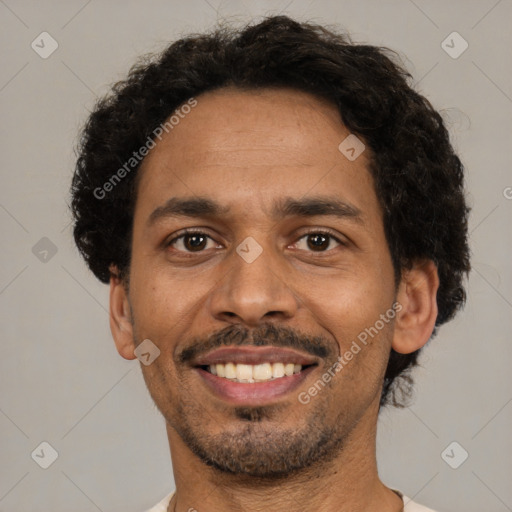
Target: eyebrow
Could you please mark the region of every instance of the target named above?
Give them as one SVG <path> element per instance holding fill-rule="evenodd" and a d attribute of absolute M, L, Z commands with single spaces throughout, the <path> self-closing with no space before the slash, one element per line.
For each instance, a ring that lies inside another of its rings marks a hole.
<path fill-rule="evenodd" d="M 279 219 L 294 216 L 302 217 L 325 216 L 332 216 L 355 221 L 359 223 L 363 223 L 362 213 L 358 208 L 351 204 L 334 197 L 326 197 L 322 196 L 297 199 L 285 198 L 277 201 L 273 204 L 271 212 L 274 218 Z M 176 217 L 188 217 L 199 218 L 221 216 L 229 212 L 229 207 L 220 205 L 211 199 L 199 197 L 187 197 L 185 198 L 171 198 L 163 205 L 156 208 L 149 217 L 147 225 L 152 225 L 163 218 Z"/>
<path fill-rule="evenodd" d="M 163 205 L 155 209 L 151 214 L 148 220 L 148 225 L 152 225 L 162 218 L 184 216 L 198 218 L 196 217 L 221 216 L 229 211 L 229 207 L 222 207 L 217 203 L 209 199 L 200 197 L 196 198 L 171 198 Z"/>
<path fill-rule="evenodd" d="M 334 197 L 310 197 L 297 200 L 290 198 L 286 198 L 274 204 L 272 211 L 273 216 L 277 218 L 283 218 L 291 216 L 307 217 L 320 216 L 334 216 L 339 218 L 350 219 L 361 223 L 363 222 L 361 210 L 351 204 Z"/>

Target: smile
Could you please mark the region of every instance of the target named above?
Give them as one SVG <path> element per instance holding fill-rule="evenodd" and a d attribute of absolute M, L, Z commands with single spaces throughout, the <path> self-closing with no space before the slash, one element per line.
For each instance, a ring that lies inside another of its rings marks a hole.
<path fill-rule="evenodd" d="M 300 373 L 303 368 L 301 364 L 289 363 L 284 364 L 280 362 L 274 363 L 267 362 L 262 364 L 253 365 L 249 364 L 237 364 L 233 362 L 225 364 L 220 364 L 210 365 L 204 368 L 213 375 L 241 383 L 247 383 L 266 382 Z"/>
<path fill-rule="evenodd" d="M 218 398 L 233 405 L 255 406 L 262 405 L 281 400 L 293 392 L 298 392 L 301 384 L 308 376 L 321 362 L 318 358 L 302 352 L 287 348 L 266 346 L 240 346 L 236 347 L 222 347 L 193 360 L 193 366 L 203 384 Z"/>

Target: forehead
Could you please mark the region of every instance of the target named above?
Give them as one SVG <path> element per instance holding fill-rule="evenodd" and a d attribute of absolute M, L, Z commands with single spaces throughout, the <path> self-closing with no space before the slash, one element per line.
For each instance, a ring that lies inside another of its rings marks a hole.
<path fill-rule="evenodd" d="M 173 196 L 214 196 L 219 203 L 230 204 L 238 200 L 249 208 L 255 202 L 263 204 L 279 194 L 302 197 L 310 192 L 314 195 L 339 191 L 347 201 L 362 206 L 369 201 L 375 201 L 371 176 L 368 170 L 369 152 L 365 150 L 355 161 L 350 161 L 339 150 L 339 145 L 351 133 L 343 124 L 339 113 L 333 104 L 310 94 L 291 89 L 266 89 L 245 91 L 226 88 L 197 96 L 197 103 L 152 149 L 141 165 L 138 188 L 138 209 L 162 204 Z"/>

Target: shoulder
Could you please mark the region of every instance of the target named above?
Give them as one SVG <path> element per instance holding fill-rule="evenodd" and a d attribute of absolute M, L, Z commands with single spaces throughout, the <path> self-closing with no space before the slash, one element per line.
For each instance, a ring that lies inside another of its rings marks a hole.
<path fill-rule="evenodd" d="M 161 501 L 151 508 L 145 511 L 146 512 L 167 512 L 167 509 L 172 497 L 174 493 L 175 492 L 171 492 L 171 493 L 161 500 Z"/>
<path fill-rule="evenodd" d="M 434 510 L 414 502 L 411 499 L 404 495 L 402 495 L 402 496 L 404 503 L 404 512 L 435 512 Z"/>
<path fill-rule="evenodd" d="M 390 489 L 394 492 L 403 500 L 404 506 L 403 512 L 436 512 L 434 510 L 419 504 L 415 502 L 410 498 L 406 496 L 401 492 L 396 489 L 392 488 Z"/>

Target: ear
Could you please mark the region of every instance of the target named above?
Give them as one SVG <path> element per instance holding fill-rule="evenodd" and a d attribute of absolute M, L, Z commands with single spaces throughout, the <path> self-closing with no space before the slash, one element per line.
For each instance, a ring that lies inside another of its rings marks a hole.
<path fill-rule="evenodd" d="M 110 286 L 110 327 L 118 352 L 123 358 L 131 360 L 136 358 L 134 351 L 135 347 L 133 339 L 133 331 L 130 306 L 128 300 L 127 292 L 125 284 L 119 277 L 115 269 L 111 269 Z"/>
<path fill-rule="evenodd" d="M 438 312 L 437 301 L 437 292 L 439 285 L 439 278 L 436 266 L 432 260 L 416 263 L 411 269 L 404 271 L 397 294 L 397 300 L 398 304 L 392 348 L 399 353 L 406 354 L 416 351 L 425 345 L 430 338 L 434 329 Z"/>

